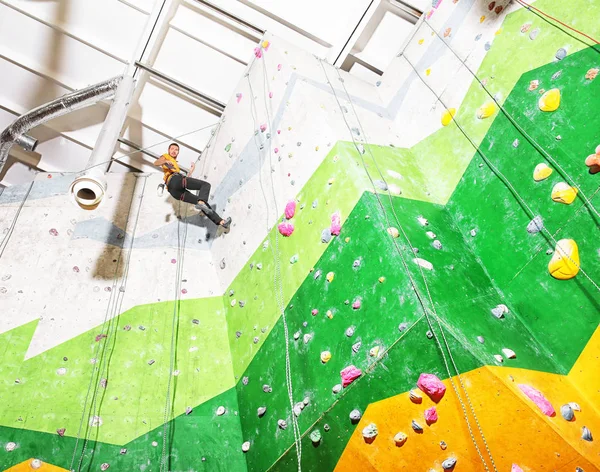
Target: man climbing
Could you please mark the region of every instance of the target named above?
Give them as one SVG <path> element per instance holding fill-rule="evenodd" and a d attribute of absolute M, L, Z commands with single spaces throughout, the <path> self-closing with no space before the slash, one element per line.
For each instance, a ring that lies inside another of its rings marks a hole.
<path fill-rule="evenodd" d="M 192 204 L 215 224 L 224 228 L 225 232 L 229 232 L 231 222 L 231 218 L 223 219 L 213 210 L 208 202 L 209 195 L 211 187 L 210 183 L 198 179 L 190 178 L 195 169 L 195 163 L 191 164 L 188 175 L 184 176 L 178 163 L 177 159 L 179 152 L 179 144 L 173 143 L 169 145 L 168 152 L 155 161 L 153 165 L 161 167 L 164 173 L 164 181 L 168 191 L 174 198 Z M 198 190 L 199 194 L 196 196 L 188 190 Z"/>

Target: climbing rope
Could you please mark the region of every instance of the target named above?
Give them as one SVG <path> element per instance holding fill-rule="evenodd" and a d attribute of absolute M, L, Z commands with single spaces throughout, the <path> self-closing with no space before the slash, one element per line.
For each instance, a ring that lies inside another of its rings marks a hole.
<path fill-rule="evenodd" d="M 38 173 L 36 172 L 25 195 L 18 208 L 9 227 L 7 232 L 0 243 L 0 259 L 3 255 L 6 247 L 7 247 L 14 230 L 16 226 L 17 221 L 24 206 L 35 183 L 35 179 Z"/>
<path fill-rule="evenodd" d="M 442 357 L 448 376 L 450 382 L 462 408 L 471 439 L 486 470 L 489 471 L 489 467 L 483 455 L 475 438 L 462 397 L 459 392 L 454 382 L 445 353 L 429 315 L 430 313 L 406 262 L 401 250 L 394 237 L 392 239 L 393 243 L 408 277 L 412 287 L 419 302 Z M 326 71 L 322 60 L 319 60 L 327 81 L 332 91 L 359 156 L 366 174 L 369 179 L 374 190 L 375 195 L 388 226 L 391 226 L 389 217 L 381 200 L 378 191 L 365 163 L 362 152 L 355 140 L 350 126 L 347 121 L 342 106 Z M 397 224 L 400 228 L 407 242 L 410 246 L 412 251 L 414 249 L 395 212 L 391 194 L 388 187 L 388 196 L 390 200 L 390 204 Z M 338 71 L 338 77 L 343 85 L 354 113 L 358 122 L 365 140 L 367 139 L 363 128 L 350 96 L 345 87 L 342 77 Z M 370 149 L 368 143 L 366 146 L 386 186 L 385 179 Z M 438 318 L 432 298 L 427 287 L 432 314 L 436 319 Z M 449 356 L 451 357 L 451 350 L 444 336 L 443 336 Z M 488 454 L 490 457 L 494 471 L 497 471 L 491 455 L 488 448 Z M 419 266 L 426 288 L 427 282 L 420 266 Z M 438 328 L 444 333 L 438 319 Z M 460 374 L 457 370 L 457 375 L 460 379 Z M 480 428 L 480 433 L 483 438 L 483 434 Z M 484 443 L 487 450 L 487 445 L 484 439 Z M 471 405 L 472 412 L 476 418 L 473 410 Z"/>
<path fill-rule="evenodd" d="M 461 132 L 488 166 L 501 180 L 510 191 L 518 202 L 529 218 L 533 219 L 536 215 L 507 178 L 489 159 L 481 149 L 475 143 L 456 119 L 454 116 L 453 121 Z M 572 259 L 568 253 L 558 242 L 550 231 L 542 224 L 541 232 L 547 236 L 560 251 L 561 255 L 566 258 L 577 267 L 590 283 L 600 292 L 600 287 L 577 262 Z M 448 110 L 447 106 L 435 92 L 432 88 L 417 71 L 415 67 L 405 55 L 403 55 L 404 58 L 414 70 L 416 74 L 433 94 L 446 110 Z"/>
<path fill-rule="evenodd" d="M 532 146 L 549 162 L 556 167 L 564 178 L 570 181 L 571 185 L 578 189 L 578 195 L 581 197 L 588 208 L 594 212 L 596 216 L 600 217 L 600 215 L 579 185 L 549 153 L 532 137 L 521 126 L 490 91 L 477 75 L 450 45 L 446 42 L 434 27 L 426 20 L 423 21 L 441 41 L 454 55 L 464 66 L 498 107 L 511 123 Z M 441 93 L 438 99 L 441 104 Z M 408 60 L 403 53 L 404 58 Z M 437 93 L 433 92 L 437 96 Z"/>
<path fill-rule="evenodd" d="M 96 403 L 99 386 L 98 380 L 105 371 L 104 366 L 107 341 L 100 339 L 96 345 L 93 359 L 95 360 L 88 385 L 83 408 L 69 470 L 81 470 L 91 431 L 90 418 L 94 418 L 96 410 Z M 140 200 L 132 234 L 130 247 L 125 264 L 125 269 L 121 278 L 122 284 L 118 288 L 118 272 L 122 256 L 123 250 L 119 251 L 114 274 L 109 301 L 102 325 L 101 333 L 108 332 L 106 339 L 115 338 L 116 327 L 117 323 L 116 318 L 124 297 L 121 293 L 125 292 L 136 229 L 138 224 L 145 189 L 148 176 L 145 176 Z M 87 414 L 87 423 L 82 450 L 79 459 L 77 469 L 73 468 L 83 425 L 86 420 L 87 405 L 90 398 L 90 392 L 92 394 L 90 410 Z M 132 193 L 130 206 L 124 228 L 125 232 L 128 226 L 137 186 L 137 180 Z M 100 360 L 99 368 L 95 367 Z M 93 394 L 92 386 L 95 382 Z"/>
<path fill-rule="evenodd" d="M 262 180 L 262 163 L 260 158 L 261 154 L 260 146 L 257 142 L 255 136 L 254 141 L 257 149 L 258 159 L 258 169 L 259 183 L 266 207 L 266 229 L 270 247 L 274 262 L 274 290 L 277 306 L 282 319 L 285 341 L 285 365 L 286 385 L 290 407 L 292 426 L 297 455 L 298 471 L 301 472 L 301 434 L 297 420 L 293 410 L 294 405 L 292 375 L 291 370 L 289 344 L 289 332 L 286 313 L 285 312 L 285 299 L 283 293 L 279 253 L 279 234 L 275 230 L 275 248 L 271 243 L 269 217 L 269 206 L 268 201 Z M 249 73 L 254 66 L 256 61 L 253 61 L 246 76 L 250 90 L 251 100 L 251 111 L 253 119 L 253 134 L 258 126 L 256 103 L 254 92 L 251 81 L 249 77 Z M 275 209 L 276 219 L 279 214 L 272 173 L 272 158 L 271 147 L 269 144 L 269 171 L 271 183 L 271 188 Z M 272 123 L 267 102 L 265 97 L 265 104 L 269 129 L 271 129 Z M 263 59 L 263 66 L 264 94 L 266 97 L 267 81 L 265 74 L 266 67 Z"/>

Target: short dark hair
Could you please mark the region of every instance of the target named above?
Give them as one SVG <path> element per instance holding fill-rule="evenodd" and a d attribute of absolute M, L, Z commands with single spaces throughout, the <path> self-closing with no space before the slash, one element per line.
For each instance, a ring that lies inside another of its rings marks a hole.
<path fill-rule="evenodd" d="M 168 148 L 169 149 L 171 148 L 169 147 L 176 146 L 179 150 L 179 145 L 176 143 L 174 142 L 170 144 Z"/>

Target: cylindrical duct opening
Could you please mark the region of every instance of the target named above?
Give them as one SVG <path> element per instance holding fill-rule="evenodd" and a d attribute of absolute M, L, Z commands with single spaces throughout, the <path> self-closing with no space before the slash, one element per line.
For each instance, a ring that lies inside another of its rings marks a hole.
<path fill-rule="evenodd" d="M 104 197 L 107 187 L 106 182 L 102 178 L 88 174 L 79 177 L 75 179 L 70 188 L 70 194 L 72 201 L 74 201 L 76 205 L 85 210 L 93 210 L 98 207 L 98 206 Z"/>
<path fill-rule="evenodd" d="M 35 151 L 38 143 L 37 139 L 31 136 L 26 134 L 22 134 L 15 139 L 15 143 L 27 151 Z"/>

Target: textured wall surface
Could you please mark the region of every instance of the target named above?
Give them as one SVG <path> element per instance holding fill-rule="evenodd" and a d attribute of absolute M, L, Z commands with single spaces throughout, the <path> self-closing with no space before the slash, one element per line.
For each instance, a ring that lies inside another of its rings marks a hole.
<path fill-rule="evenodd" d="M 239 83 L 212 142 L 198 165 L 198 174 L 212 182 L 212 203 L 235 222 L 230 234 L 222 235 L 190 208 L 155 193 L 160 175 L 109 174 L 109 195 L 94 214 L 75 209 L 66 194 L 73 175 L 39 174 L 33 184 L 5 189 L 0 196 L 0 298 L 2 323 L 0 327 L 0 467 L 30 471 L 33 458 L 42 459 L 44 470 L 251 470 L 297 470 L 299 441 L 303 470 L 440 470 L 455 458 L 454 470 L 599 470 L 600 466 L 597 363 L 600 355 L 598 273 L 600 266 L 595 198 L 599 182 L 583 163 L 600 143 L 600 119 L 595 107 L 600 103 L 600 50 L 575 32 L 566 33 L 541 14 L 506 2 L 444 1 L 427 13 L 378 86 L 364 83 L 269 35 Z M 600 36 L 598 2 L 538 0 L 534 6 L 594 36 Z M 558 280 L 549 275 L 548 265 L 564 238 L 577 242 L 581 267 L 574 279 Z M 435 401 L 422 392 L 410 394 L 422 373 L 435 374 L 447 388 L 444 397 Z M 551 200 L 553 187 L 562 182 L 578 190 L 570 205 Z M 541 111 L 538 100 L 555 88 L 562 99 L 554 111 Z M 523 392 L 530 386 L 555 409 L 547 415 Z M 342 389 L 340 371 L 352 365 L 362 374 Z M 541 162 L 553 170 L 546 179 L 535 181 L 534 170 Z M 280 222 L 292 224 L 295 231 L 287 238 L 277 230 Z M 423 412 L 435 405 L 438 419 L 427 424 Z M 457 110 L 453 120 L 443 121 L 444 104 Z M 339 235 L 329 233 L 336 217 L 341 227 Z M 283 211 L 290 201 L 296 202 L 293 216 Z M 542 218 L 543 230 L 530 224 L 536 215 Z M 407 435 L 403 445 L 393 441 L 397 432 Z"/>

